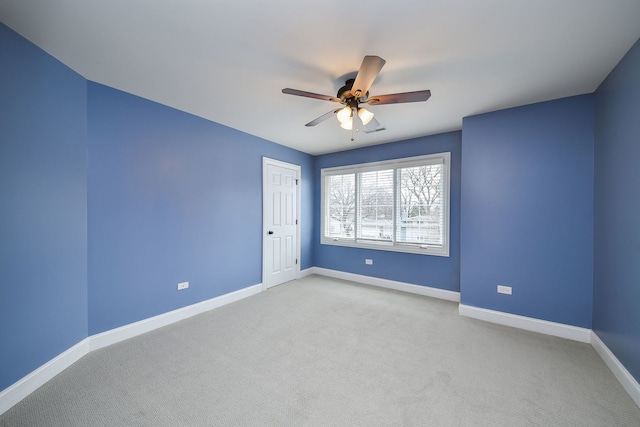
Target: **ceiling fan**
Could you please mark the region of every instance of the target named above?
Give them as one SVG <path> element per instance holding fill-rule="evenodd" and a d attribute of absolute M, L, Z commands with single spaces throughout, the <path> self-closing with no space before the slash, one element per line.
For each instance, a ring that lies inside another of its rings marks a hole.
<path fill-rule="evenodd" d="M 340 122 L 342 129 L 358 131 L 362 129 L 367 133 L 377 132 L 386 129 L 374 118 L 374 114 L 359 105 L 366 104 L 371 106 L 389 104 L 427 101 L 431 95 L 430 90 L 425 90 L 374 96 L 369 96 L 369 89 L 384 65 L 387 61 L 377 56 L 365 56 L 355 79 L 347 79 L 344 86 L 339 89 L 335 97 L 289 88 L 282 89 L 282 93 L 335 102 L 341 104 L 345 107 L 336 108 L 306 124 L 307 127 L 314 126 L 335 115 Z"/>

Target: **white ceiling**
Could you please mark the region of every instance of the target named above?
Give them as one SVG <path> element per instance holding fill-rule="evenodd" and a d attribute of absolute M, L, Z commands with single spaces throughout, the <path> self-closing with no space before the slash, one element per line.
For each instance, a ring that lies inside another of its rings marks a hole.
<path fill-rule="evenodd" d="M 102 83 L 310 154 L 320 154 L 460 129 L 465 116 L 552 99 L 593 92 L 640 35 L 640 0 L 327 0 L 312 2 L 301 0 L 107 0 L 0 0 L 0 20 L 89 80 Z M 388 61 L 370 90 L 371 95 L 430 89 L 433 95 L 427 102 L 369 107 L 386 130 L 373 134 L 357 134 L 355 142 L 350 142 L 351 132 L 342 130 L 334 118 L 308 129 L 304 124 L 336 107 L 336 103 L 281 94 L 281 89 L 287 87 L 334 96 L 347 77 L 353 77 L 365 55 L 378 55 Z"/>

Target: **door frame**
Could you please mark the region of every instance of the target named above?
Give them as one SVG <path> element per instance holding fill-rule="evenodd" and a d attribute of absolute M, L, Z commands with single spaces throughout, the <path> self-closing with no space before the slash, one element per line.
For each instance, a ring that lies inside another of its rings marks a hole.
<path fill-rule="evenodd" d="M 268 177 L 267 175 L 268 165 L 272 165 L 289 169 L 294 170 L 297 182 L 296 189 L 296 255 L 297 262 L 295 266 L 295 279 L 298 279 L 300 275 L 301 255 L 301 238 L 300 234 L 301 216 L 301 166 L 296 164 L 289 163 L 267 157 L 263 157 L 262 167 L 263 171 L 262 186 L 263 186 L 262 199 L 262 291 L 267 290 L 267 281 L 266 252 L 268 247 L 266 237 L 268 232 L 266 222 L 266 202 L 268 195 Z"/>

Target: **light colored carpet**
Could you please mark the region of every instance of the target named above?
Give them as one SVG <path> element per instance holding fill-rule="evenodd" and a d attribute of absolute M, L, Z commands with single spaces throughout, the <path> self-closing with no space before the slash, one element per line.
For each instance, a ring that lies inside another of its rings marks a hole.
<path fill-rule="evenodd" d="M 252 297 L 89 354 L 0 417 L 0 426 L 441 426 L 640 426 L 640 411 L 589 345 L 458 317 L 455 303 L 316 276 L 312 276 L 273 288 Z"/>

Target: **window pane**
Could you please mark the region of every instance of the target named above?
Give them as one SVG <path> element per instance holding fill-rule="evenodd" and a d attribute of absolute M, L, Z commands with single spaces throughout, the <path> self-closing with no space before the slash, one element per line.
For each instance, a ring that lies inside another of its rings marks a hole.
<path fill-rule="evenodd" d="M 444 212 L 442 206 L 442 164 L 424 166 L 399 169 L 400 192 L 399 209 L 400 220 L 397 224 L 396 237 L 397 242 L 436 245 L 443 245 Z"/>
<path fill-rule="evenodd" d="M 359 174 L 360 184 L 360 193 L 358 223 L 358 231 L 357 235 L 358 239 L 391 241 L 393 233 L 393 168 L 388 170 L 365 172 Z"/>
<path fill-rule="evenodd" d="M 347 174 L 345 175 L 332 175 L 326 177 L 325 186 L 326 190 L 325 195 L 327 208 L 325 212 L 325 236 L 336 238 L 354 238 L 355 200 L 355 174 Z"/>

